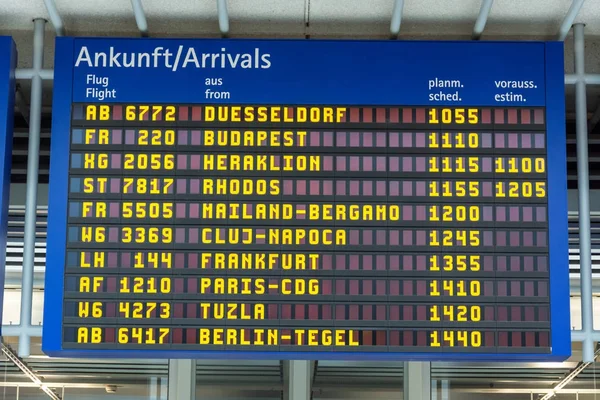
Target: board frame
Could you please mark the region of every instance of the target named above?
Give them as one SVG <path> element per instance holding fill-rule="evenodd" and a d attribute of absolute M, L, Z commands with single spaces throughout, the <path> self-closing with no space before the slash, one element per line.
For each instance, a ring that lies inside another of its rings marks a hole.
<path fill-rule="evenodd" d="M 562 361 L 569 357 L 571 353 L 568 265 L 568 239 L 565 110 L 563 42 L 468 42 L 473 46 L 494 46 L 494 43 L 508 43 L 515 46 L 543 45 L 545 60 L 544 68 L 547 146 L 548 172 L 548 194 L 550 266 L 550 308 L 552 353 L 547 354 L 461 353 L 459 349 L 453 353 L 396 353 L 345 351 L 325 352 L 214 351 L 162 350 L 105 350 L 63 349 L 61 344 L 63 312 L 64 264 L 66 244 L 69 146 L 71 117 L 71 105 L 74 101 L 73 81 L 76 43 L 91 43 L 98 41 L 114 44 L 123 39 L 89 38 L 61 38 L 56 38 L 56 45 L 51 152 L 50 174 L 46 278 L 42 351 L 51 356 L 110 358 L 162 358 L 267 359 L 271 360 L 292 359 L 355 360 L 414 360 L 431 361 L 435 360 L 524 361 Z M 196 46 L 207 41 L 230 42 L 222 39 L 171 39 L 183 42 L 193 42 Z M 251 40 L 237 39 L 231 41 L 269 44 L 270 40 Z M 394 45 L 401 46 L 407 45 L 414 46 L 414 42 L 396 41 Z M 272 40 L 279 43 L 307 42 L 303 40 Z M 466 42 L 443 42 L 442 47 Z M 481 106 L 482 104 L 459 103 L 468 106 Z M 409 104 L 415 107 L 433 105 L 427 104 Z M 387 41 L 368 41 L 376 45 Z M 164 43 L 165 39 L 142 39 L 147 40 L 160 40 Z M 343 41 L 363 43 L 367 41 Z"/>
<path fill-rule="evenodd" d="M 15 43 L 11 36 L 0 36 L 0 321 L 2 317 L 2 307 L 4 303 L 4 289 L 6 258 L 9 212 L 13 140 L 14 116 L 16 81 L 15 78 L 15 70 L 17 66 L 18 55 Z"/>

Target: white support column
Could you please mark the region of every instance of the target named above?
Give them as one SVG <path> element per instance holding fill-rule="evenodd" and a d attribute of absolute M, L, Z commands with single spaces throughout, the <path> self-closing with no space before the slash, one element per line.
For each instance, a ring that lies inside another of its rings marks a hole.
<path fill-rule="evenodd" d="M 404 386 L 404 400 L 431 400 L 431 362 L 417 362 L 411 361 L 404 363 L 404 373 L 403 378 Z"/>
<path fill-rule="evenodd" d="M 156 377 L 152 377 L 150 378 L 149 387 L 148 400 L 157 400 L 159 399 L 158 395 L 159 389 L 158 378 Z"/>
<path fill-rule="evenodd" d="M 166 377 L 161 377 L 160 380 L 160 395 L 159 400 L 168 400 L 168 378 Z"/>
<path fill-rule="evenodd" d="M 284 362 L 284 376 L 287 371 L 287 379 L 284 379 L 284 399 L 291 400 L 311 400 L 312 382 L 312 361 L 304 360 L 291 360 L 293 361 Z"/>
<path fill-rule="evenodd" d="M 581 310 L 582 322 L 582 330 L 585 335 L 583 339 L 582 358 L 584 362 L 594 362 L 593 317 L 591 246 L 589 172 L 587 113 L 587 106 L 585 74 L 585 57 L 584 24 L 578 23 L 573 26 L 574 34 L 574 67 L 577 78 L 575 93 L 577 161 L 578 195 L 580 250 Z"/>
<path fill-rule="evenodd" d="M 450 388 L 449 381 L 448 379 L 444 379 L 442 380 L 441 381 L 441 399 L 439 400 L 449 400 L 450 398 Z"/>
<path fill-rule="evenodd" d="M 32 78 L 31 88 L 27 172 L 27 187 L 24 232 L 22 279 L 21 290 L 20 325 L 26 329 L 32 326 L 32 306 L 35 250 L 37 209 L 37 195 L 39 171 L 40 133 L 42 106 L 42 78 L 38 74 Z M 33 53 L 33 70 L 39 73 L 43 69 L 44 51 L 44 39 L 46 19 L 36 18 L 34 22 Z M 30 356 L 30 348 L 31 338 L 24 329 L 19 336 L 18 356 L 23 358 Z"/>
<path fill-rule="evenodd" d="M 168 394 L 167 400 L 195 400 L 196 374 L 196 360 L 177 360 L 169 360 Z"/>

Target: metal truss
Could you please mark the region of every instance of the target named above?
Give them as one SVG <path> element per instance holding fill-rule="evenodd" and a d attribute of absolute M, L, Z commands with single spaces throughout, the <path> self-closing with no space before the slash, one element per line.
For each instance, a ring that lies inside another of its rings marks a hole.
<path fill-rule="evenodd" d="M 0 348 L 3 354 L 21 370 L 33 383 L 37 387 L 49 396 L 52 400 L 61 400 L 61 397 L 55 393 L 46 385 L 45 385 L 40 377 L 16 354 L 14 352 L 9 346 L 2 342 L 0 344 Z"/>

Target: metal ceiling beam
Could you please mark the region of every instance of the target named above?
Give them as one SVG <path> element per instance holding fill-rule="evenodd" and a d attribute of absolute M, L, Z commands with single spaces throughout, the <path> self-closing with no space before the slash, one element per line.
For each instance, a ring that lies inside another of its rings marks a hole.
<path fill-rule="evenodd" d="M 227 4 L 227 0 L 217 0 L 217 8 L 218 16 L 219 28 L 223 37 L 227 37 L 229 34 L 229 18 Z"/>
<path fill-rule="evenodd" d="M 24 327 L 20 325 L 2 325 L 2 337 L 19 337 L 21 334 L 25 334 L 31 337 L 42 337 L 42 326 L 36 326 Z"/>
<path fill-rule="evenodd" d="M 51 390 L 50 390 L 48 386 L 42 382 L 41 378 L 32 370 L 29 367 L 25 362 L 18 357 L 10 347 L 3 343 L 0 344 L 2 353 L 20 369 L 30 380 L 53 400 L 62 400 L 59 396 Z"/>
<path fill-rule="evenodd" d="M 556 396 L 556 394 L 574 379 L 586 368 L 593 363 L 600 353 L 600 348 L 597 348 L 591 361 L 592 362 L 582 362 L 574 369 L 556 384 L 552 390 L 544 396 L 539 400 L 548 400 Z"/>
<path fill-rule="evenodd" d="M 485 28 L 488 18 L 491 9 L 493 4 L 493 0 L 482 0 L 482 1 L 478 17 L 475 24 L 472 35 L 472 40 L 479 40 Z"/>
<path fill-rule="evenodd" d="M 464 388 L 466 389 L 453 387 L 452 389 L 452 393 L 466 393 L 487 394 L 526 394 L 528 395 L 532 393 L 540 395 L 546 393 L 550 393 L 553 389 L 533 388 L 534 389 L 526 388 Z M 600 389 L 587 389 L 584 388 L 580 389 L 562 389 L 555 392 L 558 394 L 596 394 L 600 393 Z"/>
<path fill-rule="evenodd" d="M 564 41 L 570 30 L 585 0 L 573 0 L 569 9 L 563 20 L 561 25 L 557 36 L 557 40 Z"/>
<path fill-rule="evenodd" d="M 31 80 L 35 76 L 40 76 L 44 80 L 53 80 L 54 76 L 54 69 L 42 69 L 38 71 L 31 68 L 17 68 L 15 72 L 15 78 L 18 80 Z"/>
<path fill-rule="evenodd" d="M 570 282 L 570 292 L 571 296 L 575 296 L 580 295 L 581 291 L 580 279 L 571 277 L 569 280 Z M 600 294 L 600 278 L 592 278 L 592 291 L 594 295 L 596 295 Z"/>
<path fill-rule="evenodd" d="M 54 0 L 44 0 L 45 5 L 51 22 L 54 27 L 57 36 L 65 36 L 65 30 L 63 22 L 61 17 L 59 13 Z"/>
<path fill-rule="evenodd" d="M 584 74 L 584 80 L 587 85 L 600 85 L 600 74 Z M 578 75 L 574 74 L 566 74 L 565 77 L 565 84 L 569 85 L 573 85 L 577 82 L 578 78 Z"/>
<path fill-rule="evenodd" d="M 148 37 L 148 25 L 141 1 L 142 0 L 131 0 L 131 2 L 137 26 L 140 32 L 142 37 Z"/>
<path fill-rule="evenodd" d="M 581 330 L 572 330 L 571 333 L 571 340 L 573 341 L 582 342 L 584 341 L 586 337 L 591 336 L 592 340 L 598 342 L 600 342 L 600 330 L 593 330 L 590 335 Z"/>
<path fill-rule="evenodd" d="M 5 289 L 9 286 L 14 287 L 20 289 L 22 277 L 22 268 L 14 266 L 6 266 L 5 283 Z M 35 268 L 34 275 L 34 288 L 44 288 L 44 268 L 39 268 Z"/>
<path fill-rule="evenodd" d="M 394 8 L 393 9 L 390 27 L 391 37 L 393 39 L 397 39 L 400 31 L 401 24 L 404 4 L 404 0 L 395 0 Z"/>

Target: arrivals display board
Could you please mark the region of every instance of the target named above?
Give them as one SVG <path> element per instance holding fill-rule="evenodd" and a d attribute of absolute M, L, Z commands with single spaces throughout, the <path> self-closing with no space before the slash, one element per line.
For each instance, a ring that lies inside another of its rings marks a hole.
<path fill-rule="evenodd" d="M 570 356 L 564 83 L 562 43 L 547 42 L 443 42 L 58 38 L 56 44 L 43 348 L 51 356 L 287 359 L 558 360 Z"/>
<path fill-rule="evenodd" d="M 8 228 L 8 220 L 10 193 L 10 184 L 12 160 L 13 136 L 15 97 L 15 71 L 17 63 L 17 52 L 15 44 L 11 36 L 0 36 L 0 321 L 2 316 L 2 308 L 4 296 L 4 283 L 6 259 L 6 251 Z"/>

